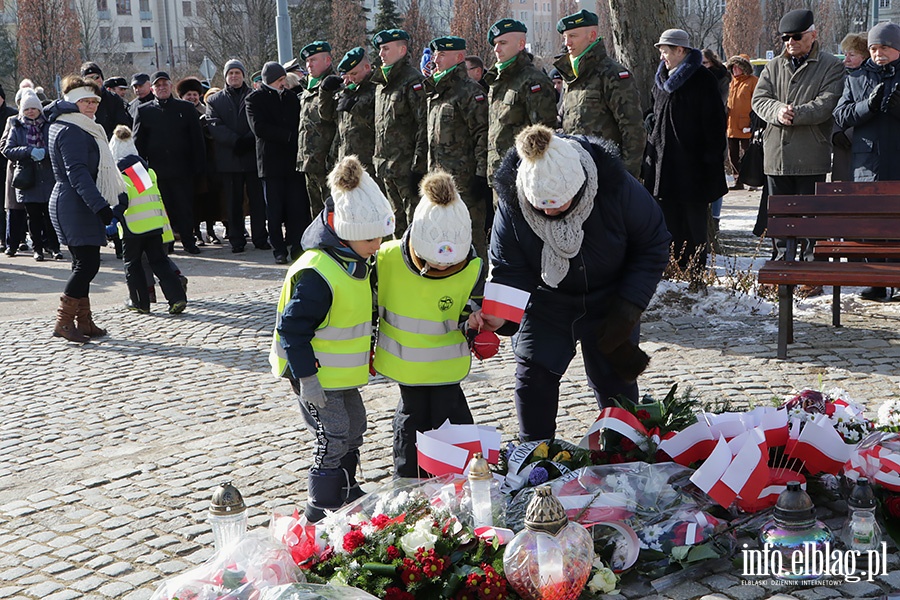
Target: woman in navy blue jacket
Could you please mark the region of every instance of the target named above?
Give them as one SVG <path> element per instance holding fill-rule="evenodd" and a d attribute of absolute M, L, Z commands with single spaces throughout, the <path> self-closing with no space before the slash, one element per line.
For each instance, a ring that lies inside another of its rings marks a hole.
<path fill-rule="evenodd" d="M 511 335 L 517 363 L 515 399 L 519 420 L 519 436 L 523 441 L 552 438 L 555 433 L 560 380 L 575 355 L 577 341 L 581 341 L 587 379 L 600 407 L 609 404 L 609 398 L 623 394 L 637 401 L 636 378 L 649 360 L 637 346 L 640 316 L 653 295 L 668 260 L 670 236 L 658 205 L 643 186 L 626 171 L 616 152 L 597 139 L 556 135 L 546 126 L 536 125 L 524 129 L 517 137 L 515 148 L 508 153 L 494 179 L 499 201 L 491 236 L 491 281 L 528 292 L 530 297 L 520 326 L 476 311 L 470 319 L 470 327 Z"/>
<path fill-rule="evenodd" d="M 28 223 L 34 254 L 35 261 L 44 261 L 44 245 L 54 259 L 62 259 L 58 240 L 49 217 L 49 198 L 55 182 L 49 158 L 46 150 L 49 137 L 49 123 L 43 114 L 41 102 L 36 94 L 26 89 L 19 103 L 19 114 L 9 120 L 10 130 L 2 151 L 10 161 L 31 163 L 35 171 L 35 183 L 31 188 L 15 191 L 17 200 L 24 205 L 28 216 Z"/>
<path fill-rule="evenodd" d="M 112 206 L 118 204 L 118 195 L 126 190 L 107 143 L 106 132 L 93 118 L 100 101 L 99 88 L 93 81 L 76 76 L 68 76 L 63 81 L 63 99 L 48 107 L 47 112 L 51 124 L 49 132 L 49 153 L 56 182 L 50 200 L 50 215 L 60 243 L 67 245 L 72 256 L 73 269 L 60 301 L 54 335 L 82 343 L 107 333 L 93 323 L 89 297 L 90 283 L 99 271 L 100 247 L 107 245 L 105 228 L 113 219 Z"/>

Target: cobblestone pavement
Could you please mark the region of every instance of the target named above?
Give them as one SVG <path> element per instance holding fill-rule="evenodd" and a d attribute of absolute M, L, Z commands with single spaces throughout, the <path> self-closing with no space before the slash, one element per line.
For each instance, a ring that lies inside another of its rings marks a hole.
<path fill-rule="evenodd" d="M 209 558 L 213 544 L 205 513 L 215 484 L 232 479 L 250 505 L 251 527 L 265 527 L 273 511 L 287 512 L 303 504 L 311 438 L 303 429 L 290 386 L 271 377 L 266 359 L 282 270 L 259 265 L 258 278 L 235 275 L 230 291 L 220 282 L 193 295 L 187 312 L 180 316 L 131 314 L 110 301 L 95 310 L 97 321 L 111 332 L 102 341 L 80 346 L 51 338 L 51 311 L 25 311 L 0 319 L 0 381 L 5 407 L 0 430 L 0 598 L 64 600 L 78 598 L 148 598 L 161 580 Z M 700 400 L 729 398 L 739 404 L 762 403 L 797 388 L 838 385 L 873 406 L 898 394 L 898 316 L 886 305 L 852 305 L 841 330 L 830 328 L 827 304 L 799 316 L 789 361 L 775 360 L 775 316 L 750 313 L 720 316 L 714 326 L 702 315 L 693 315 L 685 299 L 669 298 L 646 313 L 642 346 L 652 354 L 651 366 L 641 380 L 642 391 L 661 397 L 674 382 L 691 387 Z M 631 583 L 621 590 L 626 598 L 860 598 L 900 589 L 900 561 L 893 555 L 888 576 L 837 587 L 783 588 L 760 581 L 746 586 L 730 563 L 658 593 L 645 582 Z M 512 358 L 506 344 L 497 358 L 475 365 L 464 386 L 477 421 L 501 428 L 505 442 L 515 435 Z M 371 424 L 363 451 L 363 478 L 370 485 L 390 476 L 391 417 L 397 398 L 395 386 L 377 381 L 364 389 Z M 583 370 L 578 358 L 563 381 L 559 422 L 559 437 L 577 441 L 597 414 L 592 395 L 583 383 Z M 748 194 L 726 204 L 726 214 L 740 224 L 756 207 Z M 747 234 L 728 230 L 722 222 L 726 242 L 754 246 Z M 2 299 L 15 301 L 17 278 L 12 277 L 0 288 Z M 110 278 L 117 297 L 124 297 L 124 282 Z M 59 295 L 59 278 L 43 293 Z M 684 311 L 671 310 L 680 301 Z"/>

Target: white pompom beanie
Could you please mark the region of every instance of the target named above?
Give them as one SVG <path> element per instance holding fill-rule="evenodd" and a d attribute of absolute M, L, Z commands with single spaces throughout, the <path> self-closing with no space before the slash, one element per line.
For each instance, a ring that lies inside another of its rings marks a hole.
<path fill-rule="evenodd" d="M 547 129 L 549 133 L 543 140 L 543 144 L 536 148 L 526 148 L 523 144 L 526 139 L 520 136 L 517 140 L 516 147 L 522 160 L 518 170 L 516 182 L 518 187 L 530 204 L 539 210 L 558 208 L 572 200 L 585 183 L 585 174 L 582 168 L 576 141 L 563 138 L 553 135 L 551 130 Z"/>
<path fill-rule="evenodd" d="M 472 225 L 468 210 L 458 193 L 452 175 L 440 171 L 427 174 L 420 184 L 421 198 L 416 208 L 410 228 L 409 241 L 415 254 L 432 265 L 444 267 L 457 264 L 468 258 L 472 241 Z"/>
<path fill-rule="evenodd" d="M 328 182 L 334 204 L 334 215 L 333 224 L 335 232 L 341 240 L 354 241 L 366 240 L 393 235 L 395 225 L 395 219 L 393 209 L 375 181 L 366 172 L 356 156 L 347 156 L 339 162 L 328 176 Z"/>

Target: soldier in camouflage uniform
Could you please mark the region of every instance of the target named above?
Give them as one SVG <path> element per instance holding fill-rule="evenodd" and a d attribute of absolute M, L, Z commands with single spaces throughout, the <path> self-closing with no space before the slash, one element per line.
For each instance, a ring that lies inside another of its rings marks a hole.
<path fill-rule="evenodd" d="M 375 137 L 374 121 L 375 111 L 375 85 L 371 82 L 372 72 L 371 64 L 362 47 L 356 47 L 346 53 L 338 65 L 338 71 L 344 79 L 345 86 L 337 95 L 336 109 L 338 130 L 336 141 L 337 151 L 337 162 L 349 155 L 356 155 L 367 171 L 375 179 L 373 160 Z"/>
<path fill-rule="evenodd" d="M 558 21 L 557 29 L 563 36 L 568 53 L 558 56 L 554 64 L 565 80 L 562 114 L 562 128 L 565 133 L 599 136 L 612 141 L 619 146 L 622 159 L 628 171 L 638 177 L 646 139 L 639 98 L 631 73 L 622 65 L 611 59 L 607 54 L 602 40 L 599 36 L 597 15 L 586 9 Z"/>
<path fill-rule="evenodd" d="M 306 61 L 307 68 L 309 75 L 306 88 L 299 96 L 301 106 L 298 142 L 297 170 L 304 173 L 310 204 L 311 215 L 314 219 L 324 207 L 324 200 L 329 194 L 326 181 L 329 170 L 328 159 L 336 131 L 335 113 L 336 105 L 334 93 L 340 88 L 341 78 L 333 73 L 331 49 L 329 42 L 317 41 L 305 46 L 300 53 L 301 59 Z"/>
<path fill-rule="evenodd" d="M 508 150 L 514 146 L 514 139 L 519 131 L 529 125 L 541 123 L 555 129 L 557 119 L 555 90 L 549 77 L 533 65 L 532 57 L 525 49 L 527 27 L 523 23 L 510 19 L 502 19 L 492 26 L 488 34 L 488 43 L 494 47 L 497 62 L 485 75 L 485 80 L 489 85 L 489 118 L 487 172 L 490 181 Z"/>
<path fill-rule="evenodd" d="M 373 159 L 377 175 L 383 185 L 384 190 L 395 211 L 396 222 L 395 235 L 399 238 L 412 220 L 414 211 L 419 199 L 418 184 L 427 168 L 427 146 L 424 77 L 410 61 L 408 54 L 409 34 L 401 29 L 383 30 L 375 35 L 372 42 L 382 61 L 382 66 L 374 71 L 371 80 L 375 87 L 375 142 Z"/>
<path fill-rule="evenodd" d="M 426 81 L 429 91 L 427 102 L 428 122 L 428 171 L 441 169 L 453 175 L 458 190 L 470 213 L 473 232 L 473 244 L 479 256 L 487 257 L 485 231 L 486 199 L 492 197 L 486 176 L 488 113 L 486 94 L 479 84 L 468 77 L 465 68 L 465 40 L 454 35 L 433 39 L 430 44 L 437 70 Z"/>

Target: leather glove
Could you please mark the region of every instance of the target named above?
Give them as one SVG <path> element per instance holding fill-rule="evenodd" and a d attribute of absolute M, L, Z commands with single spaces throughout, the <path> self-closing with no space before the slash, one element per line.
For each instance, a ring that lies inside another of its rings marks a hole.
<path fill-rule="evenodd" d="M 852 142 L 848 137 L 843 131 L 838 131 L 833 134 L 832 141 L 834 147 L 843 149 L 850 150 L 852 146 Z"/>
<path fill-rule="evenodd" d="M 234 150 L 236 154 L 241 155 L 245 154 L 251 151 L 255 151 L 255 137 L 250 135 L 248 136 L 243 136 L 237 139 L 235 143 Z"/>
<path fill-rule="evenodd" d="M 472 197 L 483 200 L 492 200 L 492 193 L 486 177 L 476 175 L 473 179 L 470 190 Z"/>
<path fill-rule="evenodd" d="M 870 112 L 881 112 L 881 107 L 885 92 L 885 85 L 883 81 L 882 83 L 877 84 L 867 101 Z"/>
<path fill-rule="evenodd" d="M 114 215 L 112 209 L 108 206 L 104 206 L 101 210 L 97 212 L 98 217 L 100 218 L 104 225 L 110 225 L 113 219 Z"/>
<path fill-rule="evenodd" d="M 315 406 L 320 409 L 324 408 L 327 402 L 327 398 L 323 389 L 318 379 L 317 375 L 312 375 L 300 379 L 301 393 L 301 399 L 309 405 Z"/>
<path fill-rule="evenodd" d="M 642 309 L 618 296 L 611 301 L 607 311 L 606 318 L 601 321 L 596 331 L 597 347 L 604 355 L 608 356 L 618 349 L 622 344 L 628 341 L 631 333 L 640 320 Z"/>
<path fill-rule="evenodd" d="M 900 118 L 900 91 L 896 87 L 891 94 L 886 105 L 886 112 L 892 116 L 896 118 Z"/>
<path fill-rule="evenodd" d="M 321 82 L 320 86 L 322 90 L 329 93 L 333 93 L 340 89 L 342 85 L 343 81 L 341 77 L 337 75 L 329 75 Z"/>
<path fill-rule="evenodd" d="M 627 382 L 633 382 L 646 368 L 650 360 L 649 356 L 637 345 L 627 341 L 618 347 L 611 353 L 606 356 L 614 372 L 623 380 Z"/>
<path fill-rule="evenodd" d="M 359 97 L 356 95 L 344 95 L 342 94 L 336 106 L 336 110 L 340 112 L 348 112 L 352 110 L 352 109 L 359 100 Z"/>
<path fill-rule="evenodd" d="M 30 153 L 32 160 L 36 162 L 42 161 L 46 155 L 46 150 L 43 148 L 33 147 Z"/>

